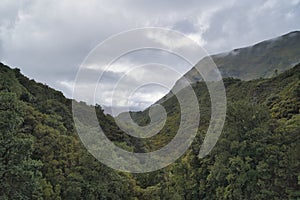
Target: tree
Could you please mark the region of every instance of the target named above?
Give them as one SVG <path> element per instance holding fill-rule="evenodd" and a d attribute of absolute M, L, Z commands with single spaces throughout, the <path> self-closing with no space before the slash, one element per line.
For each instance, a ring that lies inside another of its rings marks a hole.
<path fill-rule="evenodd" d="M 7 92 L 0 92 L 0 199 L 38 199 L 40 196 L 40 188 L 38 183 L 40 180 L 40 174 L 38 169 L 41 165 L 40 161 L 33 160 L 30 158 L 32 151 L 33 138 L 30 136 L 21 132 L 20 127 L 22 123 L 22 107 L 15 94 Z"/>

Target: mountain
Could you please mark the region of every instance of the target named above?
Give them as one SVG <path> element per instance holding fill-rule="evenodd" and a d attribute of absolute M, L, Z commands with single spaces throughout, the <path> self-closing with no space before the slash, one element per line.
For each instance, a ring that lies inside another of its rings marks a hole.
<path fill-rule="evenodd" d="M 0 199 L 108 199 L 129 199 L 131 184 L 129 183 L 130 179 L 127 175 L 122 174 L 103 165 L 90 155 L 82 144 L 75 130 L 72 114 L 72 100 L 65 98 L 63 94 L 43 84 L 34 81 L 22 75 L 19 69 L 12 69 L 0 63 Z M 105 116 L 102 109 L 98 105 L 96 108 L 97 114 L 102 126 L 106 132 L 111 132 L 107 136 L 113 141 L 120 141 L 119 145 L 124 148 L 131 143 L 127 137 L 117 128 L 112 117 Z"/>
<path fill-rule="evenodd" d="M 207 63 L 212 64 L 212 60 L 216 64 L 223 78 L 229 77 L 236 78 L 243 80 L 251 80 L 261 78 L 269 78 L 277 75 L 291 68 L 300 62 L 300 31 L 294 31 L 284 35 L 258 43 L 252 46 L 236 49 L 229 52 L 213 55 L 209 57 L 205 57 L 198 62 L 195 66 L 176 82 L 171 91 L 179 91 L 185 86 L 184 82 L 187 80 L 192 83 L 204 80 L 198 72 L 203 68 L 207 67 Z M 168 93 L 166 96 L 156 102 L 157 103 L 161 103 L 172 96 L 172 93 Z"/>
<path fill-rule="evenodd" d="M 215 147 L 206 157 L 199 159 L 198 154 L 207 130 L 211 116 L 210 97 L 204 82 L 196 81 L 191 84 L 197 96 L 201 116 L 197 135 L 191 146 L 183 156 L 174 163 L 163 169 L 149 173 L 139 174 L 122 173 L 105 166 L 91 156 L 82 144 L 75 129 L 72 112 L 72 100 L 65 98 L 62 93 L 26 77 L 17 69 L 13 69 L 0 63 L 0 199 L 107 199 L 139 199 L 143 200 L 156 199 L 300 199 L 300 64 L 291 67 L 291 56 L 293 51 L 287 46 L 293 46 L 299 33 L 295 31 L 295 35 L 291 34 L 282 37 L 284 41 L 289 38 L 294 41 L 280 48 L 280 61 L 277 66 L 287 70 L 281 73 L 275 73 L 272 77 L 249 80 L 242 80 L 230 77 L 224 78 L 227 100 L 227 113 L 224 129 Z M 82 102 L 76 102 L 86 109 L 95 109 L 98 120 L 107 137 L 118 146 L 132 152 L 144 152 L 155 151 L 170 142 L 177 132 L 181 117 L 180 107 L 175 95 L 160 102 L 166 111 L 167 117 L 165 125 L 158 134 L 147 139 L 140 139 L 128 135 L 121 130 L 110 115 L 105 115 L 101 106 L 89 106 Z M 142 112 L 129 113 L 139 125 L 147 125 L 150 121 L 148 108 Z M 268 48 L 273 50 L 264 54 L 274 55 L 274 48 Z M 192 115 L 185 119 L 188 124 Z M 225 55 L 235 60 L 234 55 Z M 265 60 L 259 60 L 270 67 Z M 240 66 L 232 62 L 232 66 Z M 286 49 L 285 55 L 281 49 Z M 290 61 L 285 61 L 284 55 Z M 88 115 L 85 120 L 89 121 Z"/>
<path fill-rule="evenodd" d="M 300 31 L 294 31 L 279 37 L 269 40 L 264 41 L 248 47 L 236 49 L 232 51 L 210 56 L 216 65 L 219 69 L 223 77 L 231 77 L 238 78 L 244 80 L 250 80 L 260 78 L 268 78 L 273 76 L 286 70 L 291 68 L 300 61 Z M 196 66 L 205 65 L 205 60 L 208 58 L 203 58 L 195 67 L 185 74 L 185 77 L 193 81 L 201 79 L 201 77 L 195 69 Z"/>
<path fill-rule="evenodd" d="M 300 84 L 300 63 L 291 69 L 272 78 L 263 78 L 247 81 L 231 78 L 224 78 L 227 98 L 227 112 L 225 126 L 217 143 L 209 155 L 202 159 L 198 159 L 198 153 L 206 133 L 211 115 L 210 97 L 204 82 L 197 82 L 192 85 L 195 92 L 198 97 L 201 117 L 198 133 L 196 138 L 191 147 L 181 159 L 158 173 L 163 175 L 161 182 L 147 183 L 141 187 L 155 189 L 151 194 L 158 197 L 162 192 L 164 199 L 283 199 L 300 199 Z M 167 119 L 164 128 L 156 135 L 145 141 L 145 151 L 154 151 L 168 144 L 175 137 L 180 121 L 180 107 L 176 97 L 172 96 L 161 102 L 167 113 Z M 141 125 L 145 125 L 149 122 L 148 109 L 143 112 L 130 113 L 134 120 Z M 158 177 L 154 172 L 146 176 L 152 181 L 151 177 Z M 193 120 L 192 117 L 183 119 L 187 121 Z M 136 177 L 138 181 L 142 177 Z"/>
<path fill-rule="evenodd" d="M 300 133 L 300 65 L 270 79 L 261 79 L 246 81 L 230 78 L 224 79 L 227 94 L 228 106 L 227 118 L 223 132 L 212 152 L 202 160 L 198 158 L 199 149 L 202 143 L 210 118 L 210 106 L 209 95 L 204 83 L 200 81 L 192 85 L 198 97 L 201 114 L 201 120 L 197 136 L 191 147 L 179 160 L 165 168 L 154 172 L 141 174 L 130 174 L 118 172 L 103 165 L 92 157 L 81 144 L 74 128 L 70 99 L 66 99 L 61 93 L 22 75 L 18 69 L 12 69 L 0 63 L 0 195 L 1 199 L 146 199 L 295 199 L 300 198 Z M 180 108 L 175 97 L 172 97 L 162 103 L 167 112 L 167 119 L 165 127 L 156 135 L 147 140 L 134 138 L 123 133 L 114 122 L 112 117 L 104 114 L 100 106 L 95 107 L 99 122 L 109 139 L 119 146 L 130 151 L 139 152 L 152 151 L 162 147 L 174 137 L 180 118 Z M 149 122 L 147 110 L 145 112 L 131 113 L 136 121 L 143 125 Z M 90 107 L 81 102 L 83 106 Z"/>
<path fill-rule="evenodd" d="M 197 157 L 208 127 L 211 115 L 210 97 L 206 86 L 194 68 L 184 76 L 189 79 L 198 98 L 201 118 L 197 137 L 188 152 L 174 164 L 163 170 L 162 182 L 155 182 L 151 177 L 158 177 L 157 173 L 151 173 L 145 177 L 153 181 L 144 183 L 143 188 L 152 189 L 152 196 L 158 196 L 163 192 L 163 199 L 296 199 L 300 198 L 300 144 L 300 64 L 296 64 L 300 62 L 300 32 L 296 31 L 274 39 L 262 42 L 250 47 L 235 50 L 226 54 L 213 55 L 212 58 L 222 73 L 228 102 L 225 126 L 217 144 L 209 155 L 202 160 Z M 157 102 L 165 108 L 167 115 L 165 125 L 159 133 L 147 140 L 143 140 L 145 151 L 154 151 L 163 147 L 171 141 L 175 136 L 179 127 L 181 116 L 180 105 L 174 94 L 170 93 Z M 149 116 L 150 108 L 142 112 L 130 112 L 131 116 L 138 125 L 145 126 L 151 122 Z M 135 130 L 131 125 L 127 116 L 123 113 L 116 118 L 125 120 L 128 129 Z M 180 78 L 175 85 L 175 91 L 183 87 Z M 203 58 L 195 67 L 204 66 L 207 58 Z M 192 117 L 184 120 L 188 122 L 193 120 Z M 136 180 L 140 181 L 141 177 L 136 175 Z M 284 174 L 290 174 L 287 178 Z"/>

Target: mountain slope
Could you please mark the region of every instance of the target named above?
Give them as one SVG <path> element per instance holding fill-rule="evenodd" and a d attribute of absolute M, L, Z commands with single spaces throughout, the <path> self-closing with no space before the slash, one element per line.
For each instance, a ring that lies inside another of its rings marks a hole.
<path fill-rule="evenodd" d="M 125 174 L 117 172 L 103 165 L 94 159 L 82 146 L 76 134 L 71 113 L 71 100 L 65 98 L 61 93 L 27 78 L 21 74 L 17 68 L 13 70 L 1 64 L 0 69 L 0 131 L 1 141 L 0 151 L 1 155 L 0 162 L 0 197 L 6 199 L 146 199 L 295 199 L 300 198 L 300 137 L 299 133 L 300 127 L 300 65 L 271 79 L 261 79 L 246 81 L 230 78 L 224 79 L 228 101 L 228 112 L 225 126 L 222 134 L 217 144 L 209 155 L 203 159 L 198 159 L 197 155 L 205 134 L 210 117 L 210 106 L 209 95 L 203 81 L 192 85 L 198 97 L 201 114 L 201 121 L 198 134 L 191 147 L 182 158 L 164 169 L 150 173 L 140 174 Z M 169 115 L 165 126 L 160 133 L 148 140 L 137 141 L 125 135 L 116 125 L 111 117 L 104 115 L 100 107 L 96 107 L 97 115 L 100 123 L 108 137 L 125 149 L 130 145 L 141 144 L 137 150 L 150 151 L 160 148 L 171 140 L 176 132 L 180 116 L 180 108 L 175 96 L 162 103 Z M 147 111 L 131 114 L 142 124 L 147 124 L 149 119 Z"/>
<path fill-rule="evenodd" d="M 208 156 L 202 159 L 197 157 L 210 120 L 210 98 L 205 83 L 197 81 L 191 85 L 198 97 L 201 119 L 198 134 L 190 148 L 178 161 L 163 169 L 151 173 L 139 174 L 124 174 L 106 167 L 93 158 L 82 145 L 76 133 L 72 116 L 72 100 L 65 98 L 62 93 L 29 79 L 21 74 L 19 69 L 12 69 L 0 63 L 0 199 L 160 199 L 300 199 L 300 64 L 271 78 L 263 78 L 247 81 L 231 78 L 224 79 L 228 102 L 226 123 L 217 144 Z M 166 124 L 158 134 L 148 139 L 140 139 L 128 136 L 118 127 L 112 117 L 104 114 L 100 106 L 95 107 L 99 123 L 109 139 L 119 146 L 130 151 L 141 152 L 153 151 L 167 144 L 175 136 L 181 117 L 179 102 L 173 95 L 160 102 L 167 112 Z M 277 48 L 279 57 L 278 64 L 284 70 L 289 68 L 298 49 L 294 44 L 298 44 L 294 37 L 298 38 L 299 32 L 285 36 L 280 40 L 285 41 L 287 36 L 294 39 L 291 43 L 284 42 L 288 47 Z M 130 113 L 140 125 L 145 125 L 149 122 L 148 109 L 143 112 Z M 274 48 L 261 58 L 256 65 L 269 67 L 273 69 L 273 65 L 263 59 L 268 55 L 274 55 Z M 230 66 L 239 69 L 234 62 L 241 62 L 232 55 L 226 55 Z M 253 49 L 246 48 L 241 54 L 244 62 L 249 54 L 253 55 Z M 267 51 L 269 42 L 261 46 Z M 198 78 L 191 75 L 192 80 L 200 80 Z M 91 108 L 81 101 L 82 106 Z M 260 74 L 263 67 L 258 68 Z"/>
<path fill-rule="evenodd" d="M 241 79 L 246 80 L 261 78 L 266 78 L 274 76 L 279 73 L 291 68 L 300 61 L 300 31 L 294 31 L 285 35 L 269 40 L 264 41 L 248 47 L 233 50 L 231 52 L 213 55 L 211 57 L 219 69 L 223 77 L 232 77 Z M 193 81 L 201 79 L 201 77 L 194 68 L 187 72 L 185 76 L 186 77 Z M 195 67 L 204 64 L 207 58 L 203 58 Z"/>
<path fill-rule="evenodd" d="M 47 86 L 29 79 L 21 74 L 19 69 L 12 69 L 0 63 L 0 199 L 107 199 L 128 199 L 130 191 L 131 184 L 128 184 L 129 178 L 101 164 L 88 153 L 81 143 L 76 133 L 72 116 L 72 100 L 65 98 L 63 94 Z M 121 142 L 122 146 L 126 147 L 126 142 L 131 143 L 113 123 L 113 118 L 103 115 L 103 111 L 100 107 L 96 107 L 97 115 L 102 125 L 107 132 L 114 133 L 107 136 L 112 140 Z"/>
<path fill-rule="evenodd" d="M 206 132 L 210 117 L 210 104 L 208 92 L 204 82 L 198 82 L 192 85 L 198 97 L 201 117 L 198 134 L 192 146 L 181 159 L 158 173 L 163 175 L 159 183 L 144 183 L 144 177 L 137 176 L 136 179 L 142 183 L 144 188 L 152 189 L 152 196 L 158 197 L 162 194 L 165 199 L 283 199 L 300 199 L 300 76 L 300 63 L 293 68 L 273 78 L 244 81 L 238 79 L 228 78 L 224 79 L 228 101 L 226 123 L 217 144 L 209 155 L 202 159 L 198 158 L 199 150 Z M 168 118 L 164 128 L 155 136 L 145 143 L 147 151 L 153 151 L 162 147 L 172 140 L 180 122 L 180 109 L 176 97 L 172 96 L 160 104 L 166 109 Z M 148 110 L 131 114 L 136 121 L 143 125 L 149 123 Z M 157 177 L 157 173 L 153 172 L 146 177 Z M 188 121 L 193 119 L 184 119 Z"/>

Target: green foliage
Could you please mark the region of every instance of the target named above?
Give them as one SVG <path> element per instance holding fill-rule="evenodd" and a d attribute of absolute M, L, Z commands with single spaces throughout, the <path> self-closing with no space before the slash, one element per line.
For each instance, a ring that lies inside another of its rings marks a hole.
<path fill-rule="evenodd" d="M 206 129 L 209 122 L 210 113 L 209 96 L 204 83 L 199 82 L 193 86 L 199 100 L 202 120 L 199 129 L 199 135 L 188 152 L 179 160 L 164 170 L 160 170 L 164 178 L 157 184 L 164 199 L 292 199 L 299 199 L 299 190 L 300 153 L 299 146 L 300 140 L 299 85 L 300 64 L 292 69 L 271 79 L 260 79 L 246 82 L 230 78 L 224 80 L 226 88 L 228 102 L 226 123 L 220 138 L 210 155 L 200 160 L 197 156 Z M 166 123 L 167 129 L 161 131 L 162 135 L 157 136 L 159 142 L 155 145 L 159 146 L 172 139 L 176 132 L 172 128 L 176 126 L 175 116 L 179 116 L 179 111 L 176 107 L 176 97 L 171 97 L 162 103 L 168 113 L 168 117 L 170 121 Z M 139 113 L 139 119 L 145 120 L 148 113 Z M 152 189 L 156 185 L 150 184 L 148 189 Z M 174 106 L 173 112 L 167 109 Z"/>
<path fill-rule="evenodd" d="M 30 159 L 33 149 L 32 147 L 33 143 L 33 137 L 22 132 L 21 127 L 23 120 L 22 103 L 18 101 L 16 96 L 14 93 L 6 92 L 0 92 L 0 168 L 0 198 L 7 199 L 38 199 L 40 196 L 40 188 L 39 183 L 41 175 L 38 169 L 42 166 L 42 163 L 36 160 Z"/>
<path fill-rule="evenodd" d="M 163 169 L 155 172 L 143 174 L 130 174 L 117 172 L 101 164 L 90 155 L 82 145 L 75 131 L 71 110 L 71 100 L 65 98 L 61 93 L 27 78 L 22 75 L 18 69 L 12 70 L 0 63 L 0 199 L 7 199 L 147 199 L 283 199 L 300 199 L 300 193 L 300 98 L 300 65 L 271 79 L 261 79 L 249 81 L 243 81 L 231 78 L 224 79 L 227 94 L 228 110 L 225 126 L 222 134 L 217 144 L 209 155 L 202 159 L 197 156 L 207 129 L 210 118 L 210 103 L 209 94 L 203 82 L 194 83 L 193 87 L 198 97 L 201 114 L 199 132 L 191 147 L 178 161 Z M 100 105 L 95 107 L 99 123 L 109 138 L 122 148 L 136 152 L 146 152 L 155 150 L 163 146 L 173 138 L 180 122 L 180 107 L 176 98 L 170 95 L 159 102 L 165 107 L 168 116 L 165 127 L 156 135 L 148 139 L 138 139 L 127 135 L 117 127 L 112 117 L 104 114 Z M 142 125 L 149 123 L 148 109 L 143 112 L 131 113 L 136 122 Z M 82 106 L 88 106 L 81 102 Z"/>
<path fill-rule="evenodd" d="M 54 90 L 45 85 L 37 83 L 23 76 L 18 69 L 12 70 L 4 65 L 0 64 L 0 155 L 0 199 L 47 199 L 51 200 L 66 199 L 128 199 L 131 186 L 126 183 L 127 177 L 104 166 L 94 159 L 85 149 L 81 144 L 79 139 L 75 131 L 71 110 L 71 100 L 65 98 L 61 93 Z M 107 125 L 107 130 L 118 131 L 112 123 L 113 119 L 105 117 L 101 109 L 98 114 Z M 120 134 L 114 139 L 123 138 Z"/>

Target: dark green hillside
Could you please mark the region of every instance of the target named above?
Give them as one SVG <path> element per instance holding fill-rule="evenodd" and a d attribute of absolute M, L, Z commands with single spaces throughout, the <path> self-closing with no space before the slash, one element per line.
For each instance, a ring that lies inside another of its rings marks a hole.
<path fill-rule="evenodd" d="M 45 85 L 36 82 L 22 75 L 18 69 L 12 69 L 0 63 L 0 156 L 0 199 L 125 199 L 129 198 L 130 192 L 130 185 L 125 175 L 112 170 L 101 164 L 88 154 L 78 138 L 74 128 L 71 110 L 71 100 L 64 97 L 62 93 L 54 90 Z M 100 120 L 108 124 L 113 123 L 113 119 L 105 116 L 99 106 L 97 110 Z M 110 137 L 114 140 L 119 139 L 124 139 L 121 133 L 116 133 Z M 116 126 L 106 125 L 107 130 L 114 130 Z"/>
<path fill-rule="evenodd" d="M 103 165 L 93 158 L 85 149 L 78 138 L 74 128 L 71 107 L 71 100 L 64 97 L 62 93 L 29 79 L 21 74 L 18 69 L 12 69 L 0 63 L 0 199 L 161 199 L 286 199 L 300 199 L 300 65 L 269 79 L 259 79 L 247 81 L 231 78 L 224 79 L 227 94 L 228 106 L 227 118 L 223 132 L 217 144 L 209 155 L 202 159 L 197 157 L 202 142 L 210 119 L 210 100 L 205 84 L 201 82 L 194 83 L 193 87 L 198 97 L 201 114 L 201 121 L 198 135 L 186 154 L 176 162 L 165 168 L 156 172 L 141 174 L 128 174 L 115 171 Z M 112 117 L 104 114 L 100 106 L 96 106 L 97 116 L 101 125 L 110 139 L 123 148 L 135 151 L 150 151 L 160 148 L 170 141 L 176 132 L 180 116 L 180 108 L 176 99 L 172 97 L 162 103 L 168 114 L 167 123 L 160 133 L 149 139 L 140 140 L 130 137 L 122 132 L 116 125 Z M 146 111 L 137 113 L 131 113 L 134 119 L 140 124 L 147 124 L 149 119 Z"/>
<path fill-rule="evenodd" d="M 159 172 L 150 173 L 142 176 L 136 176 L 141 185 L 151 177 L 158 177 L 162 180 L 157 184 L 147 183 L 145 187 L 152 191 L 152 195 L 166 199 L 296 199 L 300 198 L 300 76 L 300 64 L 272 79 L 259 79 L 245 82 L 238 79 L 228 78 L 224 79 L 227 94 L 228 110 L 225 126 L 217 144 L 208 156 L 199 160 L 197 156 L 210 119 L 210 104 L 208 92 L 203 82 L 198 82 L 193 85 L 195 91 L 198 96 L 201 113 L 201 119 L 198 136 L 189 151 L 176 163 Z M 165 145 L 175 136 L 180 110 L 177 99 L 173 96 L 162 103 L 168 113 L 167 123 L 160 133 L 145 143 L 148 150 L 153 150 Z M 149 120 L 147 115 L 148 109 L 142 113 L 132 113 L 133 117 L 141 124 L 145 124 Z M 142 192 L 141 199 L 147 199 Z"/>

